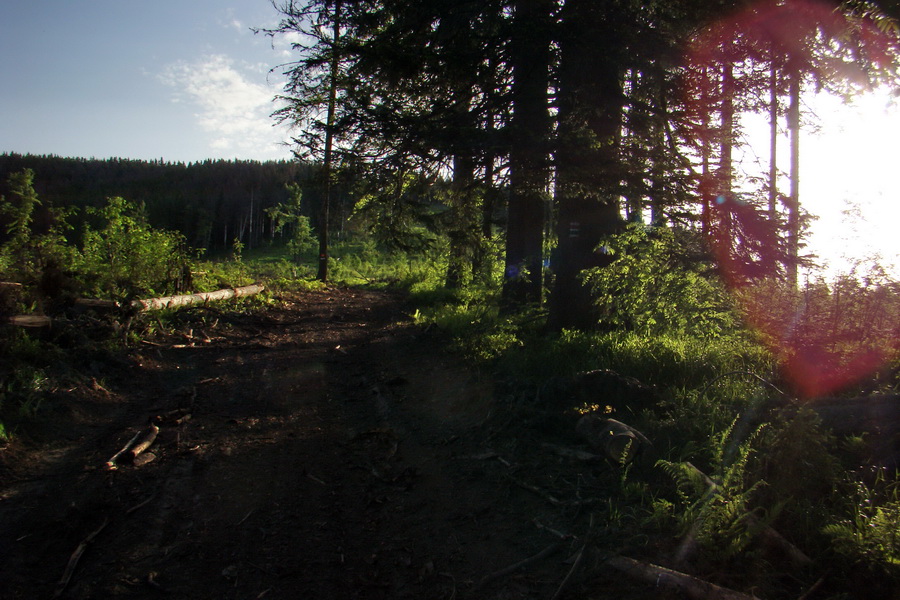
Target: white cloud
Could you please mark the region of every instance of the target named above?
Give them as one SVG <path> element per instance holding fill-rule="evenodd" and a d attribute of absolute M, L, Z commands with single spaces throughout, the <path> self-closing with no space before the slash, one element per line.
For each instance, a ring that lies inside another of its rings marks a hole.
<path fill-rule="evenodd" d="M 162 81 L 176 89 L 172 102 L 182 104 L 188 102 L 199 110 L 194 115 L 200 127 L 210 134 L 209 148 L 215 154 L 212 158 L 229 158 L 236 157 L 262 159 L 287 157 L 288 151 L 278 144 L 286 138 L 285 129 L 273 127 L 273 120 L 270 116 L 274 108 L 272 99 L 276 91 L 266 85 L 264 77 L 258 84 L 259 71 L 251 66 L 247 69 L 237 67 L 232 59 L 223 55 L 210 55 L 194 62 L 179 61 L 166 67 L 161 75 Z"/>

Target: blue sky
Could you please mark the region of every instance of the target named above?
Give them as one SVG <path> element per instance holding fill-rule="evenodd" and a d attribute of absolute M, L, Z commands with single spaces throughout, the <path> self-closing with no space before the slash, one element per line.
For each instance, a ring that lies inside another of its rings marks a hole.
<path fill-rule="evenodd" d="M 271 38 L 251 32 L 250 27 L 272 27 L 280 16 L 268 0 L 61 0 L 2 0 L 0 8 L 0 152 L 12 152 L 100 158 L 115 157 L 189 162 L 210 158 L 269 159 L 290 158 L 287 128 L 274 126 L 272 98 L 281 90 L 281 78 L 268 70 L 291 58 L 284 41 L 273 47 Z"/>

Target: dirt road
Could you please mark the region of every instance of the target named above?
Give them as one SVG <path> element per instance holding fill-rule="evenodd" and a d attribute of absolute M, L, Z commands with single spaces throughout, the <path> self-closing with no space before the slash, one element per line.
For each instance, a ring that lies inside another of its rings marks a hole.
<path fill-rule="evenodd" d="M 294 599 L 299 598 L 551 598 L 561 585 L 581 542 L 558 533 L 584 533 L 588 516 L 581 504 L 561 501 L 588 491 L 594 472 L 541 452 L 536 429 L 511 427 L 505 415 L 509 398 L 488 376 L 475 372 L 409 324 L 399 297 L 387 292 L 336 289 L 290 295 L 268 309 L 246 312 L 200 308 L 185 310 L 179 330 L 156 334 L 130 353 L 128 361 L 86 391 L 61 392 L 61 413 L 68 422 L 52 440 L 31 449 L 4 448 L 3 459 L 12 472 L 0 494 L 0 598 L 78 598 Z M 105 462 L 151 419 L 161 428 L 148 464 L 106 469 Z M 542 557 L 505 574 L 501 570 L 540 553 Z M 69 565 L 72 577 L 62 586 Z"/>

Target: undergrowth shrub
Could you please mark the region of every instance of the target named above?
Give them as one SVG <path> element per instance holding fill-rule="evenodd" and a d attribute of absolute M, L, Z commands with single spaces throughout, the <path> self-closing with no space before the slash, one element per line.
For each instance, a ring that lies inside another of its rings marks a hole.
<path fill-rule="evenodd" d="M 656 465 L 669 475 L 676 484 L 676 499 L 670 511 L 678 524 L 679 536 L 683 539 L 678 558 L 684 561 L 696 548 L 721 561 L 735 557 L 746 551 L 756 535 L 776 517 L 782 506 L 777 504 L 768 510 L 760 510 L 754 499 L 758 492 L 767 483 L 752 476 L 750 465 L 752 457 L 759 452 L 759 440 L 767 425 L 760 425 L 747 435 L 741 435 L 737 426 L 740 419 L 736 419 L 724 430 L 711 435 L 705 452 L 710 473 L 705 473 L 687 461 L 677 462 L 662 459 Z"/>
<path fill-rule="evenodd" d="M 900 582 L 900 485 L 895 474 L 891 478 L 881 473 L 871 485 L 861 481 L 849 481 L 845 486 L 843 496 L 845 500 L 841 515 L 836 521 L 825 526 L 822 531 L 831 541 L 835 553 L 847 560 L 856 568 L 882 570 Z"/>
<path fill-rule="evenodd" d="M 632 224 L 624 231 L 603 241 L 604 251 L 616 258 L 609 266 L 587 270 L 584 275 L 585 282 L 591 289 L 603 325 L 608 328 L 632 330 L 646 335 L 666 333 L 712 338 L 733 332 L 738 324 L 729 294 L 714 275 L 710 262 L 703 260 L 702 241 L 696 233 L 685 230 Z"/>
<path fill-rule="evenodd" d="M 80 271 L 88 292 L 99 296 L 108 295 L 122 297 L 135 293 L 156 295 L 185 291 L 185 280 L 190 276 L 190 261 L 182 234 L 154 229 L 149 225 L 143 207 L 122 198 L 109 198 L 105 207 L 87 210 L 99 220 L 99 226 L 85 230 Z"/>

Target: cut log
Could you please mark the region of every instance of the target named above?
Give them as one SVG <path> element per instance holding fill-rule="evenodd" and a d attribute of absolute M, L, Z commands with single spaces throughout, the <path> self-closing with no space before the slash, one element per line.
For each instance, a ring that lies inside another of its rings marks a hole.
<path fill-rule="evenodd" d="M 614 556 L 606 559 L 605 564 L 632 577 L 646 582 L 662 590 L 679 592 L 691 598 L 698 600 L 759 600 L 752 596 L 713 584 L 690 575 L 655 565 L 638 561 L 624 556 Z"/>
<path fill-rule="evenodd" d="M 14 326 L 32 329 L 50 328 L 52 322 L 50 317 L 42 315 L 17 315 L 15 316 L 9 317 L 8 322 Z"/>
<path fill-rule="evenodd" d="M 258 284 L 236 288 L 222 289 L 213 292 L 155 298 L 144 300 L 136 300 L 132 303 L 134 307 L 143 310 L 155 310 L 199 303 L 251 296 L 263 292 L 266 286 Z"/>
<path fill-rule="evenodd" d="M 141 311 L 162 309 L 221 300 L 251 296 L 260 293 L 265 290 L 265 285 L 255 284 L 241 287 L 221 289 L 216 291 L 145 299 L 136 299 L 131 302 L 131 308 Z M 78 299 L 75 304 L 90 308 L 113 309 L 122 307 L 118 302 L 112 300 Z"/>
<path fill-rule="evenodd" d="M 132 461 L 151 446 L 155 440 L 159 432 L 159 428 L 154 424 L 150 424 L 143 430 L 141 435 L 137 442 L 130 450 Z"/>
<path fill-rule="evenodd" d="M 135 458 L 152 445 L 158 435 L 159 429 L 156 425 L 150 424 L 145 428 L 136 433 L 123 448 L 107 461 L 106 465 L 109 470 L 114 470 L 118 468 L 118 461 L 123 456 L 127 456 L 133 463 Z"/>

